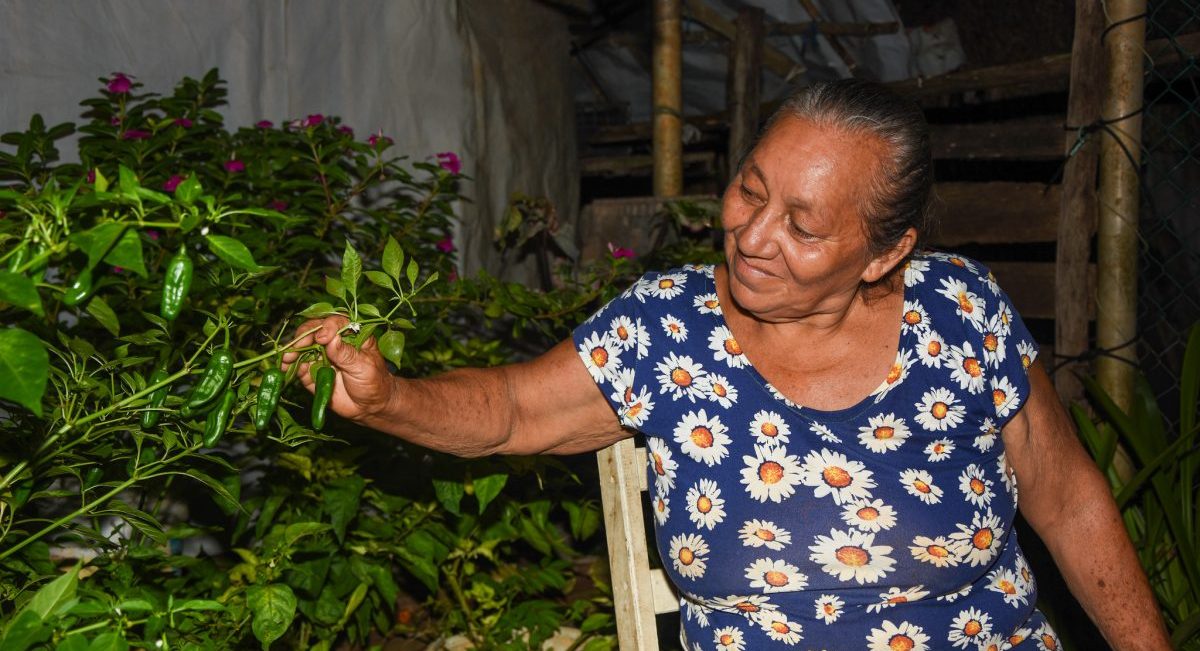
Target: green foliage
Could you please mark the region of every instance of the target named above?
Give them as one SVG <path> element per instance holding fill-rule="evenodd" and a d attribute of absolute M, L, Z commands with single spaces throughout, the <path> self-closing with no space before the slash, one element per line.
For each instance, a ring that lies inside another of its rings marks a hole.
<path fill-rule="evenodd" d="M 1177 431 L 1171 432 L 1147 382 L 1139 376 L 1130 410 L 1121 410 L 1094 380 L 1086 380 L 1087 392 L 1099 409 L 1100 418 L 1094 421 L 1083 407 L 1076 405 L 1070 409 L 1086 446 L 1111 483 L 1126 526 L 1172 634 L 1174 647 L 1187 650 L 1200 649 L 1200 556 L 1195 552 L 1200 549 L 1200 446 L 1197 412 L 1200 401 L 1200 322 L 1192 327 L 1182 362 Z M 1130 472 L 1122 472 L 1124 450 L 1128 450 Z"/>
<path fill-rule="evenodd" d="M 455 260 L 445 243 L 465 178 L 430 162 L 393 157 L 384 136 L 359 141 L 335 119 L 312 115 L 282 125 L 227 129 L 218 111 L 227 92 L 214 70 L 200 79 L 184 79 L 168 97 L 142 92 L 138 84 L 110 80 L 100 96 L 84 101 L 86 123 L 48 127 L 35 115 L 26 131 L 0 136 L 0 155 L 0 418 L 0 649 L 331 648 L 393 635 L 428 641 L 450 632 L 468 635 L 479 648 L 527 648 L 567 623 L 586 630 L 580 648 L 612 648 L 611 602 L 603 580 L 576 569 L 581 549 L 596 549 L 600 510 L 570 466 L 554 460 L 453 460 L 332 419 L 324 434 L 309 426 L 309 397 L 290 372 L 273 417 L 261 433 L 253 423 L 261 375 L 288 349 L 319 362 L 320 346 L 299 347 L 292 334 L 308 318 L 339 314 L 349 318 L 342 337 L 358 346 L 373 337 L 398 372 L 417 377 L 457 367 L 503 364 L 543 350 L 638 273 L 630 260 L 612 258 L 586 267 L 568 264 L 541 234 L 554 220 L 512 225 L 554 273 L 545 292 L 487 277 L 454 280 Z M 228 348 L 235 361 L 219 392 L 232 401 L 222 435 L 204 440 L 206 412 L 222 399 L 182 408 L 210 356 Z M 168 321 L 159 314 L 167 263 L 181 250 L 189 255 L 195 270 L 178 316 Z M 79 133 L 78 163 L 60 161 L 56 140 Z M 567 597 L 582 578 L 598 588 Z M 80 558 L 64 575 L 58 564 Z M 551 504 L 542 493 L 566 496 Z"/>

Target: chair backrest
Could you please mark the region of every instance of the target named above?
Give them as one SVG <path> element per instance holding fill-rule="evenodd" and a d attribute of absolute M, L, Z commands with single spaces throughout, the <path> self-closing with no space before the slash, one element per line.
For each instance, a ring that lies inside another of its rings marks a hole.
<path fill-rule="evenodd" d="M 619 647 L 622 651 L 653 651 L 659 648 L 655 618 L 657 614 L 673 612 L 679 609 L 679 598 L 662 568 L 650 568 L 646 532 L 646 524 L 643 506 L 646 502 L 643 494 L 647 488 L 646 452 L 644 447 L 637 447 L 631 436 L 597 453 L 606 533 L 609 555 Z"/>

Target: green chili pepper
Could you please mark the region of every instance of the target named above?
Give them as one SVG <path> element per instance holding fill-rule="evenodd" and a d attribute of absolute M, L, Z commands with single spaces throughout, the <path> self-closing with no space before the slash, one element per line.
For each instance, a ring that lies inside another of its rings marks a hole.
<path fill-rule="evenodd" d="M 88 470 L 82 481 L 82 488 L 85 490 L 89 489 L 97 485 L 103 478 L 104 470 L 98 466 L 94 466 Z"/>
<path fill-rule="evenodd" d="M 93 276 L 91 268 L 86 268 L 65 291 L 62 299 L 64 304 L 68 306 L 75 306 L 84 301 L 90 296 L 93 290 Z"/>
<path fill-rule="evenodd" d="M 257 400 L 254 419 L 254 425 L 257 430 L 262 430 L 268 427 L 276 409 L 284 384 L 285 374 L 279 368 L 272 368 L 263 374 L 257 395 Z"/>
<path fill-rule="evenodd" d="M 313 378 L 315 383 L 314 398 L 311 417 L 313 430 L 320 431 L 324 426 L 327 408 L 332 397 L 334 386 L 335 372 L 332 366 L 324 365 L 315 371 Z"/>
<path fill-rule="evenodd" d="M 191 285 L 193 270 L 193 264 L 185 249 L 181 247 L 179 251 L 168 261 L 164 277 L 162 298 L 160 308 L 160 313 L 163 318 L 169 321 L 174 320 L 180 313 Z"/>
<path fill-rule="evenodd" d="M 223 347 L 214 350 L 201 378 L 197 383 L 185 401 L 183 413 L 185 417 L 216 399 L 228 383 L 231 376 L 235 357 L 229 349 Z"/>
<path fill-rule="evenodd" d="M 150 394 L 149 402 L 147 404 L 148 409 L 142 412 L 141 419 L 141 428 L 146 429 L 154 427 L 159 420 L 161 413 L 159 409 L 164 403 L 170 385 L 165 385 Z M 161 382 L 170 375 L 167 369 L 167 361 L 165 360 L 152 372 L 147 385 L 152 386 Z"/>
<path fill-rule="evenodd" d="M 226 389 L 218 405 L 207 415 L 203 439 L 204 446 L 211 448 L 217 444 L 228 426 L 232 409 L 236 401 L 236 393 L 231 389 Z"/>

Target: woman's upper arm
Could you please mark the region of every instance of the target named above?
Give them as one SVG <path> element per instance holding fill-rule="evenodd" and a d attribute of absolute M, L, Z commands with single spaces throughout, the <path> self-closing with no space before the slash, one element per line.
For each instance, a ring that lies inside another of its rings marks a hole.
<path fill-rule="evenodd" d="M 1052 384 L 1039 361 L 1028 368 L 1030 385 L 1026 404 L 1002 429 L 1007 463 L 1016 476 L 1020 493 L 1019 505 L 1024 516 L 1039 533 L 1060 516 L 1073 496 L 1082 497 L 1074 480 L 1079 472 L 1096 473 L 1094 464 L 1078 441 L 1072 421 L 1060 402 Z"/>
<path fill-rule="evenodd" d="M 612 408 L 580 359 L 572 341 L 567 339 L 532 361 L 505 367 L 505 384 L 512 409 L 512 426 L 504 454 L 532 454 L 543 453 L 568 454 L 598 450 L 632 434 L 620 424 Z"/>

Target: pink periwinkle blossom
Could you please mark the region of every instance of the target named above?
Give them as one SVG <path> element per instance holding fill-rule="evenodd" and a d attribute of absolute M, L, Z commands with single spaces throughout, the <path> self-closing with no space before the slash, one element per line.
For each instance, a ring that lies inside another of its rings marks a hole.
<path fill-rule="evenodd" d="M 188 177 L 181 175 L 173 175 L 164 183 L 163 188 L 165 192 L 174 192 L 180 183 L 188 179 Z"/>
<path fill-rule="evenodd" d="M 344 125 L 340 125 L 337 129 L 338 132 L 351 138 L 355 137 L 354 136 L 354 132 L 352 128 L 348 126 Z"/>
<path fill-rule="evenodd" d="M 447 282 L 456 282 L 459 278 L 457 272 L 457 270 L 452 268 L 449 271 L 447 275 Z"/>
<path fill-rule="evenodd" d="M 455 250 L 455 246 L 452 237 L 448 236 L 437 242 L 436 246 L 437 250 L 443 253 L 450 253 Z"/>
<path fill-rule="evenodd" d="M 460 158 L 454 152 L 442 152 L 436 154 L 437 161 L 439 166 L 454 175 L 459 175 L 462 166 Z"/>
<path fill-rule="evenodd" d="M 157 241 L 160 237 L 159 231 L 152 229 L 150 229 L 145 231 L 146 236 L 153 241 Z"/>
<path fill-rule="evenodd" d="M 175 126 L 179 126 L 183 128 L 190 128 L 195 125 L 192 120 L 188 118 L 176 118 L 173 123 Z"/>
<path fill-rule="evenodd" d="M 636 257 L 636 254 L 634 250 L 630 248 L 616 246 L 610 241 L 607 246 L 613 258 L 619 259 L 623 258 L 632 259 Z"/>
<path fill-rule="evenodd" d="M 96 181 L 96 168 L 90 168 L 86 176 L 86 182 L 89 184 L 94 184 Z"/>
<path fill-rule="evenodd" d="M 119 266 L 113 266 L 112 268 L 112 272 L 115 273 L 122 273 L 124 270 L 124 268 Z"/>
<path fill-rule="evenodd" d="M 235 159 L 224 161 L 223 166 L 228 173 L 239 173 L 245 171 L 245 165 L 242 161 Z"/>
<path fill-rule="evenodd" d="M 389 146 L 393 144 L 393 140 L 389 137 L 382 134 L 382 130 L 378 132 L 370 135 L 367 140 L 368 144 L 372 147 Z"/>
<path fill-rule="evenodd" d="M 124 132 L 121 136 L 122 139 L 127 140 L 142 140 L 149 139 L 152 135 L 150 132 L 138 129 L 131 129 Z"/>
<path fill-rule="evenodd" d="M 306 117 L 303 123 L 303 127 L 314 127 L 318 126 L 323 122 L 325 118 L 322 114 L 311 114 Z"/>
<path fill-rule="evenodd" d="M 270 129 L 274 127 L 273 122 L 268 120 L 261 120 L 255 123 L 255 127 L 261 129 Z"/>
<path fill-rule="evenodd" d="M 122 120 L 120 116 L 115 115 L 111 117 L 109 121 L 111 126 L 119 126 Z"/>
<path fill-rule="evenodd" d="M 267 205 L 272 209 L 281 212 L 285 211 L 290 206 L 286 201 L 278 200 L 273 200 Z"/>
<path fill-rule="evenodd" d="M 125 94 L 130 91 L 132 84 L 131 80 L 124 73 L 116 72 L 107 83 L 107 91 L 114 94 Z"/>

